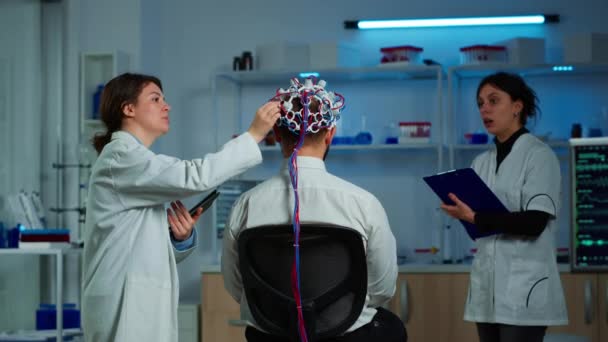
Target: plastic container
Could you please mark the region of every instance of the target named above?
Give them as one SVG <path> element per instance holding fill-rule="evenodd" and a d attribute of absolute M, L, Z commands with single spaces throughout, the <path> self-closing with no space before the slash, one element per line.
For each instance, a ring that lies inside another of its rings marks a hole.
<path fill-rule="evenodd" d="M 241 69 L 240 68 L 241 60 L 239 56 L 235 56 L 233 59 L 232 69 L 233 71 L 237 71 Z"/>
<path fill-rule="evenodd" d="M 380 52 L 382 53 L 381 64 L 393 63 L 398 62 L 406 63 L 421 64 L 421 53 L 423 50 L 423 48 L 409 45 L 400 46 L 380 48 Z"/>
<path fill-rule="evenodd" d="M 103 91 L 105 85 L 101 84 L 100 83 L 97 87 L 97 89 L 93 95 L 93 99 L 92 104 L 93 105 L 92 112 L 92 119 L 99 119 L 100 117 L 99 109 L 100 105 L 101 95 Z"/>
<path fill-rule="evenodd" d="M 400 134 L 399 137 L 399 143 L 425 142 L 430 142 L 430 137 L 431 123 L 426 121 L 422 121 L 420 122 L 400 122 L 399 125 Z"/>
<path fill-rule="evenodd" d="M 507 62 L 507 50 L 505 46 L 493 45 L 474 45 L 460 48 L 460 56 L 461 64 L 472 64 L 492 62 Z"/>
<path fill-rule="evenodd" d="M 19 240 L 20 232 L 18 227 L 14 227 L 10 229 L 9 228 L 6 234 L 7 237 L 7 241 L 6 248 L 18 248 L 19 246 Z"/>
<path fill-rule="evenodd" d="M 6 233 L 3 222 L 0 221 L 0 248 L 5 248 L 6 246 Z"/>
<path fill-rule="evenodd" d="M 332 140 L 331 145 L 353 145 L 354 143 L 354 137 L 350 136 L 334 136 L 334 137 Z"/>
<path fill-rule="evenodd" d="M 354 138 L 354 142 L 355 144 L 364 145 L 369 145 L 373 142 L 373 137 L 371 133 L 366 131 L 365 131 L 358 133 Z"/>
<path fill-rule="evenodd" d="M 464 135 L 465 139 L 468 144 L 487 144 L 489 140 L 488 134 L 484 133 L 467 133 Z"/>
<path fill-rule="evenodd" d="M 246 70 L 248 71 L 253 70 L 253 59 L 252 52 L 248 51 L 246 51 L 242 53 L 241 61 L 240 70 Z"/>
<path fill-rule="evenodd" d="M 390 123 L 389 124 L 385 126 L 385 144 L 398 144 L 398 139 L 400 134 L 400 130 L 396 123 Z"/>
<path fill-rule="evenodd" d="M 36 330 L 51 330 L 56 329 L 56 304 L 40 304 L 39 308 L 36 312 Z M 63 303 L 63 329 L 80 328 L 80 311 L 76 308 L 76 304 L 68 303 Z"/>

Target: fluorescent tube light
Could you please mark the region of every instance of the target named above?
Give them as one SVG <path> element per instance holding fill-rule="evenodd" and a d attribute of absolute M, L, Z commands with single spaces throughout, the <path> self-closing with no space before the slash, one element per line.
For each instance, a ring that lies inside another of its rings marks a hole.
<path fill-rule="evenodd" d="M 485 17 L 442 18 L 414 19 L 378 20 L 366 20 L 344 21 L 345 29 L 378 29 L 401 28 L 445 27 L 462 26 L 508 25 L 531 24 L 539 24 L 559 22 L 559 15 L 523 15 L 521 16 L 507 16 Z"/>

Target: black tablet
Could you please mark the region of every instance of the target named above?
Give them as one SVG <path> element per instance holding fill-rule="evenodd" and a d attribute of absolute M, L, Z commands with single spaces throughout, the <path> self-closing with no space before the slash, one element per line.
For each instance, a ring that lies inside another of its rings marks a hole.
<path fill-rule="evenodd" d="M 216 190 L 214 190 L 189 210 L 189 215 L 193 216 L 199 208 L 203 207 L 203 212 L 206 212 L 208 208 L 212 205 L 214 201 L 220 194 L 221 193 Z"/>

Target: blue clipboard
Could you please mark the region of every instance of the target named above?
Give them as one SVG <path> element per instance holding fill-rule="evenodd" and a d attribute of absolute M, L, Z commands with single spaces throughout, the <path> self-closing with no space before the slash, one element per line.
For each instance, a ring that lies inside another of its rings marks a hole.
<path fill-rule="evenodd" d="M 505 213 L 509 212 L 508 210 L 485 183 L 471 167 L 449 171 L 430 176 L 423 177 L 424 180 L 434 192 L 438 195 L 442 202 L 449 205 L 454 205 L 453 201 L 449 199 L 448 194 L 453 193 L 462 201 L 468 205 L 474 212 L 488 212 Z M 474 240 L 478 238 L 493 235 L 499 233 L 498 231 L 488 232 L 480 232 L 475 224 L 460 220 L 464 226 L 469 236 Z"/>

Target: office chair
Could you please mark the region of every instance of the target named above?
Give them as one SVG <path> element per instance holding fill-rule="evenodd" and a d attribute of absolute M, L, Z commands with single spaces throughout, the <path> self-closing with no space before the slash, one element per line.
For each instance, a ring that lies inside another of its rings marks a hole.
<path fill-rule="evenodd" d="M 367 292 L 367 271 L 364 245 L 360 233 L 350 228 L 323 224 L 302 224 L 300 236 L 300 283 L 303 311 L 308 340 L 312 342 L 340 335 L 356 321 L 362 311 Z M 291 280 L 292 267 L 294 260 L 294 238 L 292 225 L 261 226 L 243 230 L 238 237 L 239 264 L 244 290 L 251 313 L 259 327 L 271 335 L 283 337 L 292 341 L 299 341 L 297 311 L 292 291 Z"/>

